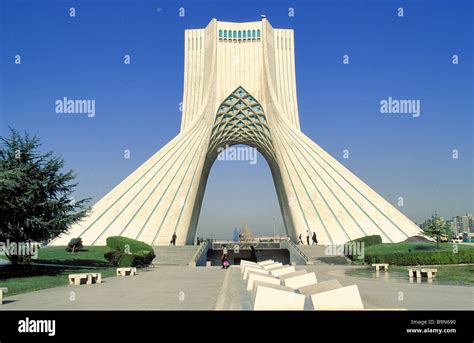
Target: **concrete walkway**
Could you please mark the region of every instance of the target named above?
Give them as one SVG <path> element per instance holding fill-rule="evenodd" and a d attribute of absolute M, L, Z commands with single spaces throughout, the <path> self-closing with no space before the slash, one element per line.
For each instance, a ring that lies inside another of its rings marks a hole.
<path fill-rule="evenodd" d="M 64 286 L 11 296 L 4 299 L 4 305 L 0 307 L 0 310 L 115 310 L 213 310 L 224 279 L 225 271 L 217 267 L 201 268 L 182 266 L 160 266 L 146 271 L 139 270 L 139 275 L 132 277 L 113 277 L 104 279 L 102 284 L 74 286 Z M 70 300 L 73 295 L 76 300 Z"/>
<path fill-rule="evenodd" d="M 140 271 L 136 277 L 116 277 L 108 278 L 101 284 L 74 286 L 65 286 L 6 297 L 1 310 L 128 310 L 251 310 L 250 295 L 245 288 L 246 284 L 242 279 L 238 266 L 233 266 L 227 270 L 216 267 L 161 266 L 145 271 Z M 369 309 L 391 309 L 402 308 L 412 310 L 474 310 L 474 287 L 431 284 L 410 284 L 408 281 L 385 279 L 382 271 L 380 278 L 376 279 L 361 277 L 353 277 L 345 275 L 345 269 L 358 268 L 353 266 L 310 265 L 295 267 L 310 272 L 314 271 L 319 281 L 336 279 L 344 285 L 357 284 L 365 307 Z"/>

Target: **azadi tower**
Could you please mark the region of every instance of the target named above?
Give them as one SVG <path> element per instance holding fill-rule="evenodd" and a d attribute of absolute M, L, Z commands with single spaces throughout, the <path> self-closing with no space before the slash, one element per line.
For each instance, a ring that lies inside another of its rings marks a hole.
<path fill-rule="evenodd" d="M 179 134 L 95 204 L 89 216 L 80 223 L 71 227 L 69 233 L 52 241 L 52 245 L 66 245 L 72 237 L 82 237 L 84 245 L 105 245 L 107 236 L 120 235 L 144 241 L 154 245 L 168 245 L 173 234 L 177 233 L 177 244 L 192 244 L 194 240 L 204 193 L 209 173 L 220 147 L 242 144 L 257 148 L 270 166 L 287 234 L 296 242 L 299 235 L 316 232 L 320 244 L 342 243 L 367 235 L 380 235 L 384 242 L 398 242 L 421 232 L 416 225 L 315 143 L 300 130 L 300 126 L 296 91 L 293 30 L 273 28 L 267 20 L 241 23 L 223 22 L 212 19 L 205 29 L 185 30 L 184 86 L 182 123 Z"/>

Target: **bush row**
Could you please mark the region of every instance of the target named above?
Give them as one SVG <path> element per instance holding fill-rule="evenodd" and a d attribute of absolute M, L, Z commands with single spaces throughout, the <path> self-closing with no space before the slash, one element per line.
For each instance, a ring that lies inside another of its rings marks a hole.
<path fill-rule="evenodd" d="M 474 249 L 470 250 L 461 250 L 456 253 L 449 251 L 423 251 L 417 252 L 417 251 L 402 253 L 380 254 L 376 254 L 366 255 L 364 259 L 368 264 L 377 263 L 386 263 L 403 266 L 418 265 L 432 265 L 451 264 L 470 263 L 474 263 Z"/>
<path fill-rule="evenodd" d="M 366 247 L 383 243 L 380 235 L 368 235 L 370 236 L 365 236 L 348 242 L 348 244 L 355 242 L 363 242 L 365 247 Z"/>

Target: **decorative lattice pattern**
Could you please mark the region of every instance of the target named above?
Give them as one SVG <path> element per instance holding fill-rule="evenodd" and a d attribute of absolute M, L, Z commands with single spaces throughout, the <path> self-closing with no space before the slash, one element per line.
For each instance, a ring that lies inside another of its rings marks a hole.
<path fill-rule="evenodd" d="M 268 126 L 266 117 L 262 107 L 254 97 L 241 87 L 239 87 L 223 101 L 217 112 L 216 117 L 212 131 L 209 149 L 210 152 L 214 152 L 220 147 L 224 147 L 238 144 L 242 144 L 257 148 L 263 154 L 267 157 L 274 157 L 274 151 Z"/>

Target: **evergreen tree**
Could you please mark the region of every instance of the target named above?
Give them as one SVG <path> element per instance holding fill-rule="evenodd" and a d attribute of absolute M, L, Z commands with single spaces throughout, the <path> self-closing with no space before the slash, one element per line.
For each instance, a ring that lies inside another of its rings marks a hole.
<path fill-rule="evenodd" d="M 439 248 L 439 243 L 441 235 L 442 236 L 448 236 L 449 238 L 449 228 L 445 221 L 437 215 L 436 211 L 432 214 L 430 223 L 427 227 L 423 228 L 424 233 L 429 237 L 437 239 L 436 240 L 437 244 L 437 248 Z"/>
<path fill-rule="evenodd" d="M 10 129 L 10 137 L 0 137 L 0 242 L 21 243 L 45 242 L 67 231 L 70 225 L 79 221 L 89 210 L 84 206 L 89 199 L 74 201 L 72 195 L 77 184 L 72 182 L 75 178 L 73 171 L 62 172 L 64 161 L 59 157 L 54 156 L 51 151 L 44 153 L 39 151 L 41 144 L 36 136 L 31 137 L 27 132 L 22 136 L 17 130 Z M 14 266 L 18 263 L 20 256 L 16 254 L 10 254 L 7 250 L 6 254 Z"/>

